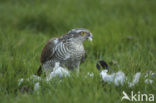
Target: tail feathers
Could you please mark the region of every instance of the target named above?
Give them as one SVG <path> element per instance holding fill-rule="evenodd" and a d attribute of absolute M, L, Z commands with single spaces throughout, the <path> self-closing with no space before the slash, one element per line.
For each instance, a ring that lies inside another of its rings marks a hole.
<path fill-rule="evenodd" d="M 38 69 L 37 74 L 39 77 L 42 73 L 42 69 L 41 65 Z"/>

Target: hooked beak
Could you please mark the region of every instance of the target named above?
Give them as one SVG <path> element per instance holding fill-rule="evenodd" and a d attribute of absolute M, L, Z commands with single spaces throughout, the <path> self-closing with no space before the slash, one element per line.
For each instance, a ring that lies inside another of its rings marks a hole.
<path fill-rule="evenodd" d="M 90 32 L 88 39 L 88 40 L 92 42 L 93 40 L 93 36 Z"/>

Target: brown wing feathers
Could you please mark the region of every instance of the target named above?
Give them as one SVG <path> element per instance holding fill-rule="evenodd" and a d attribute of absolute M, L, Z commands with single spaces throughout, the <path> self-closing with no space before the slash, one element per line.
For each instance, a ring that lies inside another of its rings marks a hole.
<path fill-rule="evenodd" d="M 50 40 L 49 41 L 42 50 L 41 56 L 40 60 L 42 64 L 48 60 L 50 60 L 52 57 L 55 51 L 53 51 L 54 49 L 52 48 L 55 48 L 57 44 L 57 43 L 53 41 L 57 39 L 58 38 L 54 38 Z M 41 66 L 38 68 L 37 75 L 40 76 L 42 72 L 42 68 Z"/>
<path fill-rule="evenodd" d="M 52 39 L 51 39 L 45 46 L 42 51 L 40 60 L 41 62 L 42 63 L 47 62 L 45 61 L 50 60 L 54 53 L 53 49 L 54 50 L 53 48 L 55 48 L 57 44 L 57 43 L 54 42 L 54 40 L 58 39 L 56 38 Z"/>

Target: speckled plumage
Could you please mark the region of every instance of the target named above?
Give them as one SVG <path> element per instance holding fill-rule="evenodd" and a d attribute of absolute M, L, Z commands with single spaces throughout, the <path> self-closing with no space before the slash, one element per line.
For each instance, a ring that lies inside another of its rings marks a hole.
<path fill-rule="evenodd" d="M 38 71 L 38 75 L 40 75 L 40 71 L 42 70 L 46 72 L 46 74 L 52 72 L 56 62 L 59 62 L 60 64 L 60 66 L 68 68 L 70 70 L 74 70 L 78 71 L 79 69 L 79 65 L 84 61 L 86 53 L 85 52 L 84 45 L 83 47 L 83 42 L 87 39 L 91 40 L 92 39 L 92 35 L 87 29 L 79 28 L 77 29 L 73 29 L 66 34 L 58 38 L 53 38 L 47 43 L 43 49 L 41 54 L 41 58 L 40 60 L 42 65 L 41 66 Z"/>

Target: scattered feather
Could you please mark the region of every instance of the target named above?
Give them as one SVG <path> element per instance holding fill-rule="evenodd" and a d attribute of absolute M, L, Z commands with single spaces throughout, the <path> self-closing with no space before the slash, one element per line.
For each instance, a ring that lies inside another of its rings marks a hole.
<path fill-rule="evenodd" d="M 103 60 L 99 60 L 96 65 L 96 66 L 98 70 L 109 69 L 109 67 L 107 63 Z"/>
<path fill-rule="evenodd" d="M 24 79 L 22 78 L 18 80 L 18 86 L 20 86 L 24 81 Z"/>
<path fill-rule="evenodd" d="M 140 72 L 139 72 L 135 74 L 132 82 L 129 83 L 129 87 L 132 87 L 139 82 L 139 81 L 141 74 Z"/>
<path fill-rule="evenodd" d="M 34 89 L 35 91 L 40 89 L 40 83 L 38 81 L 36 84 L 35 82 Z"/>
<path fill-rule="evenodd" d="M 87 77 L 94 77 L 94 73 L 92 72 L 88 72 L 86 76 Z"/>
<path fill-rule="evenodd" d="M 147 84 L 152 84 L 153 82 L 154 81 L 150 79 L 146 79 L 145 82 Z"/>
<path fill-rule="evenodd" d="M 156 79 L 155 77 L 155 73 L 151 71 L 147 71 L 145 75 L 146 80 L 145 81 L 146 84 L 152 84 L 154 79 Z"/>
<path fill-rule="evenodd" d="M 42 78 L 36 75 L 31 75 L 28 79 L 27 77 L 27 81 L 33 80 L 35 82 L 36 81 L 40 81 L 41 79 Z"/>
<path fill-rule="evenodd" d="M 113 83 L 117 86 L 122 85 L 124 84 L 125 78 L 125 74 L 121 71 L 120 71 L 116 73 L 108 74 L 108 70 L 102 70 L 100 74 L 104 82 Z"/>

